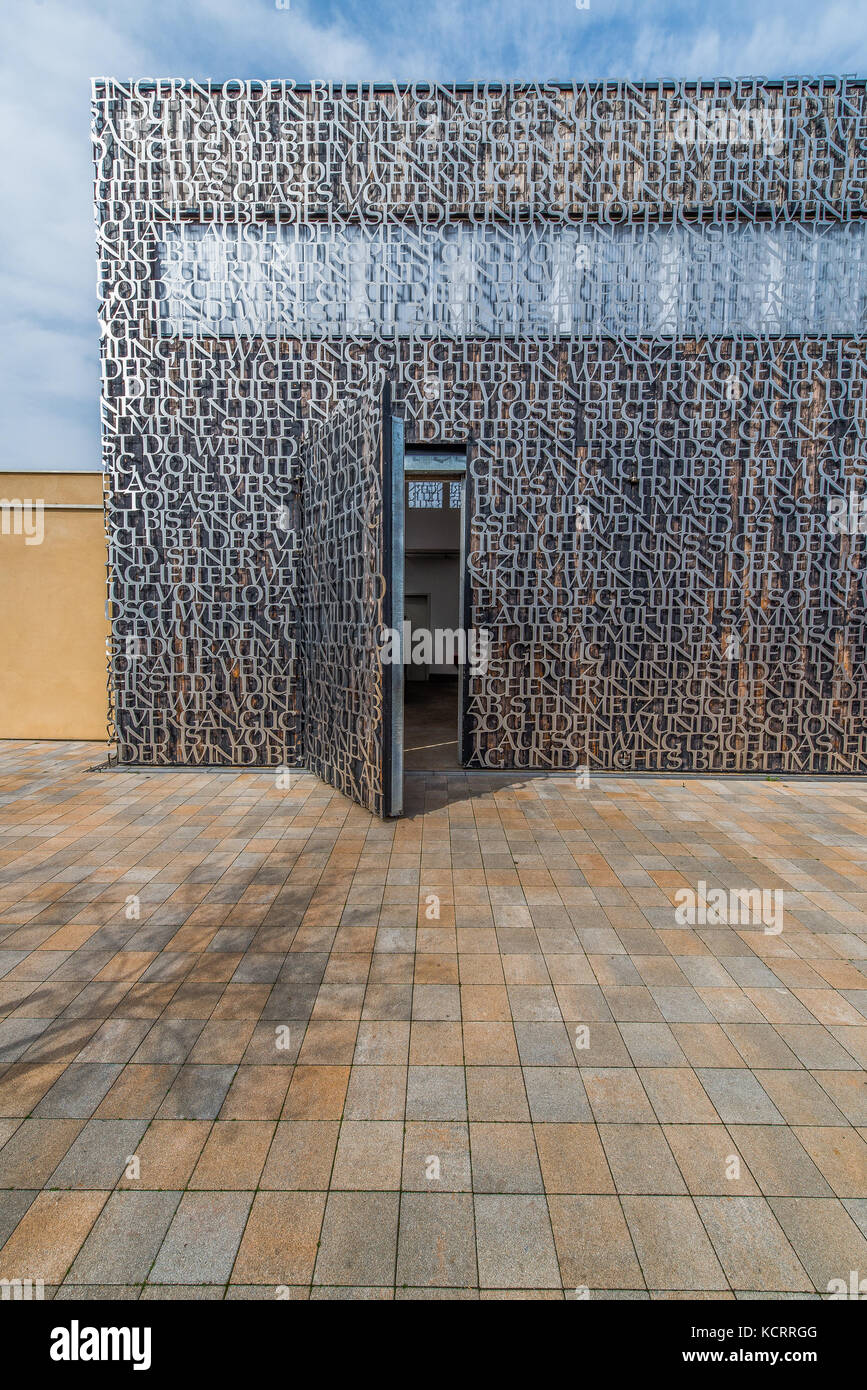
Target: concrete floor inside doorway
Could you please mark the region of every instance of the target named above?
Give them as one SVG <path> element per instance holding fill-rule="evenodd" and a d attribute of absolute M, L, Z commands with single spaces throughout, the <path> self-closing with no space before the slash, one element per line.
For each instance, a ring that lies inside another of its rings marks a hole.
<path fill-rule="evenodd" d="M 433 676 L 425 681 L 406 681 L 404 689 L 404 762 L 406 771 L 456 771 L 460 769 L 458 734 L 458 677 Z"/>

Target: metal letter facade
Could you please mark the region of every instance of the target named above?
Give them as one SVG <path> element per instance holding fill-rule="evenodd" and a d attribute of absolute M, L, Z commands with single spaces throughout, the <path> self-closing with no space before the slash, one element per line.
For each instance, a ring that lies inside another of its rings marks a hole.
<path fill-rule="evenodd" d="M 394 625 L 387 598 L 390 563 L 388 515 L 392 489 L 390 392 L 385 388 L 353 394 L 310 431 L 301 452 L 304 528 L 302 546 L 301 664 L 303 699 L 303 758 L 309 769 L 379 816 L 396 810 L 390 791 L 391 735 L 389 673 L 381 659 L 383 629 Z"/>
<path fill-rule="evenodd" d="M 109 542 L 111 727 L 120 764 L 274 766 L 307 763 L 377 811 L 383 811 L 383 683 L 373 648 L 385 584 L 379 391 L 387 378 L 407 442 L 467 448 L 468 608 L 473 627 L 490 630 L 490 664 L 466 686 L 464 748 L 474 768 L 865 772 L 865 436 L 867 432 L 867 104 L 863 82 L 824 79 L 702 84 L 300 86 L 288 81 L 94 83 L 94 133 L 102 330 L 104 473 Z"/>

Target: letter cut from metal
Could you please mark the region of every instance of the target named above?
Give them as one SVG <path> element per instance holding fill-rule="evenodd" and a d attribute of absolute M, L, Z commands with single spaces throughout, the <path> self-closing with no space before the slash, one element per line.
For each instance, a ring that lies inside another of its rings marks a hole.
<path fill-rule="evenodd" d="M 316 775 L 380 817 L 400 815 L 402 808 L 402 663 L 382 661 L 386 630 L 399 627 L 402 616 L 403 488 L 403 422 L 392 416 L 389 385 L 381 380 L 340 403 L 323 422 L 310 426 L 301 449 L 302 513 L 301 667 L 305 694 L 302 738 L 306 766 Z"/>

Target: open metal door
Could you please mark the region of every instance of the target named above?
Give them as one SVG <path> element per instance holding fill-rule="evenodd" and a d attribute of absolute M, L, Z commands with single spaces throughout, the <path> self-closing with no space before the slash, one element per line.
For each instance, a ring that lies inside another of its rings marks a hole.
<path fill-rule="evenodd" d="M 312 772 L 379 817 L 399 816 L 403 808 L 403 653 L 402 642 L 404 517 L 403 486 L 403 421 L 392 415 L 390 387 L 385 383 L 346 399 L 324 422 L 312 427 L 302 446 L 302 576 L 300 650 L 303 691 L 303 739 L 306 765 Z"/>

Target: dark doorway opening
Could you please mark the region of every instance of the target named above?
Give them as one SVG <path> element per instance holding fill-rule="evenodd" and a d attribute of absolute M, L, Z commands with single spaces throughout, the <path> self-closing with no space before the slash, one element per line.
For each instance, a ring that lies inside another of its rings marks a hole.
<path fill-rule="evenodd" d="M 461 766 L 459 725 L 462 666 L 458 634 L 461 629 L 464 456 L 459 456 L 443 471 L 435 471 L 434 460 L 415 464 L 408 454 L 405 502 L 404 622 L 413 658 L 404 668 L 404 770 L 455 770 Z"/>

